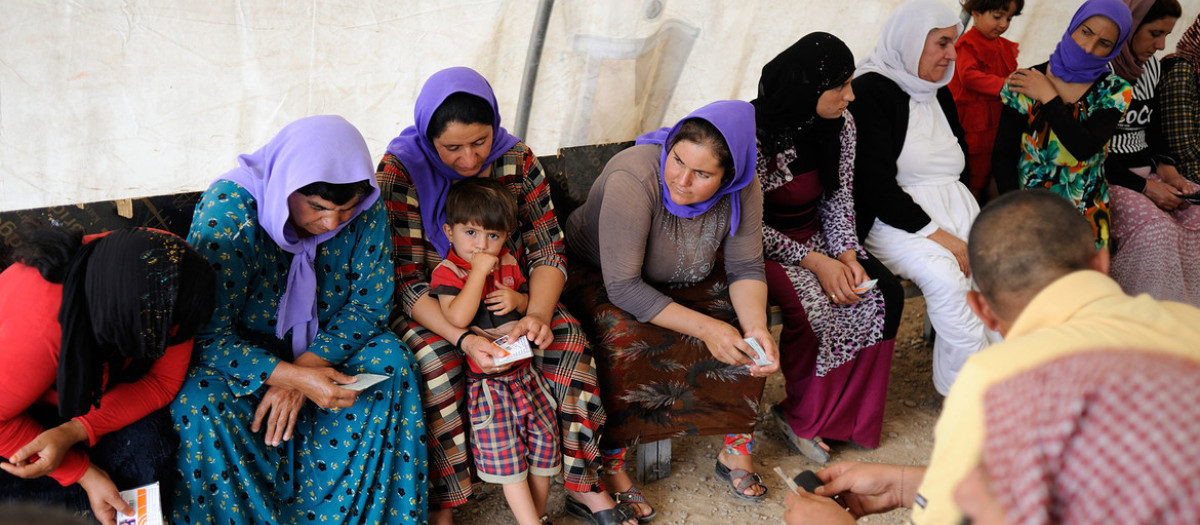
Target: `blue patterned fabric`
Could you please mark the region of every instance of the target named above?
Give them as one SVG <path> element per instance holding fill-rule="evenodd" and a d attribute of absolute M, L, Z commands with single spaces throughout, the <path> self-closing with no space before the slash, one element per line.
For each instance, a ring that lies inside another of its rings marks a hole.
<path fill-rule="evenodd" d="M 249 432 L 255 409 L 266 390 L 264 383 L 282 356 L 291 357 L 291 340 L 275 338 L 276 310 L 286 285 L 291 255 L 280 249 L 259 226 L 255 199 L 239 185 L 222 179 L 208 188 L 198 205 L 188 239 L 217 269 L 217 301 L 212 321 L 197 335 L 193 367 L 170 411 L 181 439 L 177 473 L 181 478 L 170 501 L 169 520 L 178 524 L 209 523 L 422 523 L 426 521 L 427 466 L 424 422 L 419 394 L 420 377 L 409 349 L 385 327 L 393 296 L 391 250 L 386 213 L 380 201 L 349 222 L 338 235 L 319 244 L 316 256 L 318 334 L 308 349 L 346 374 L 375 373 L 393 377 L 362 393 L 350 409 L 325 410 L 308 401 L 299 413 L 292 439 L 277 447 L 266 446 L 263 434 Z"/>

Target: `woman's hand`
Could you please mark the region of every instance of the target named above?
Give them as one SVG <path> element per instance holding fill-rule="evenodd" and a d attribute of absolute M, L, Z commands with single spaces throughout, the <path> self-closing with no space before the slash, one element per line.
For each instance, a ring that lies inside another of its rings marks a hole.
<path fill-rule="evenodd" d="M 1156 168 L 1156 174 L 1161 178 L 1162 182 L 1172 188 L 1171 194 L 1177 198 L 1177 195 L 1188 194 L 1194 191 L 1192 185 L 1183 177 L 1179 173 L 1175 166 L 1167 164 L 1159 164 Z M 1174 209 L 1183 210 L 1191 206 L 1191 203 L 1183 199 L 1179 199 L 1181 204 Z"/>
<path fill-rule="evenodd" d="M 487 309 L 497 315 L 505 315 L 513 311 L 524 314 L 526 312 L 528 304 L 528 296 L 504 285 L 497 283 L 497 289 L 484 297 L 484 303 L 488 305 Z"/>
<path fill-rule="evenodd" d="M 0 469 L 20 478 L 31 479 L 45 476 L 59 467 L 69 449 L 76 443 L 87 440 L 86 430 L 81 423 L 73 419 L 63 424 L 44 431 L 20 449 L 9 458 L 10 463 L 0 463 Z"/>
<path fill-rule="evenodd" d="M 121 498 L 117 489 L 108 474 L 92 463 L 78 482 L 87 494 L 93 515 L 102 525 L 116 525 L 117 511 L 127 515 L 133 514 L 134 509 Z"/>
<path fill-rule="evenodd" d="M 1010 91 L 1028 96 L 1044 105 L 1060 95 L 1049 78 L 1039 71 L 1032 69 L 1018 69 L 1006 78 Z"/>
<path fill-rule="evenodd" d="M 889 511 L 906 505 L 904 486 L 911 483 L 914 489 L 920 482 L 923 475 L 917 468 L 883 464 L 852 462 L 841 462 L 815 473 L 824 484 L 815 490 L 815 494 L 830 497 L 839 495 L 855 519 L 870 514 Z M 906 482 L 905 477 L 905 469 L 912 471 L 912 479 Z"/>
<path fill-rule="evenodd" d="M 486 373 L 492 374 L 501 372 L 511 367 L 514 363 L 502 365 L 495 365 L 494 359 L 503 355 L 503 349 L 496 345 L 488 338 L 472 333 L 462 341 L 463 351 L 480 369 Z"/>
<path fill-rule="evenodd" d="M 292 389 L 300 392 L 306 398 L 311 400 L 321 408 L 347 408 L 354 404 L 360 392 L 344 388 L 338 385 L 348 384 L 358 381 L 356 377 L 342 373 L 331 367 L 325 366 L 294 366 L 294 372 L 297 376 Z"/>
<path fill-rule="evenodd" d="M 801 261 L 801 266 L 813 272 L 821 285 L 824 294 L 837 305 L 848 305 L 856 302 L 860 299 L 853 291 L 859 282 L 854 281 L 855 277 L 852 269 L 841 261 L 811 250 Z"/>
<path fill-rule="evenodd" d="M 266 425 L 266 430 L 264 434 L 264 442 L 269 446 L 279 446 L 284 441 L 290 440 L 299 411 L 303 405 L 306 396 L 299 391 L 283 387 L 270 386 L 258 405 L 250 430 L 255 433 L 259 432 L 265 417 Z"/>
<path fill-rule="evenodd" d="M 955 258 L 961 270 L 966 277 L 970 277 L 970 266 L 967 249 L 967 245 L 964 241 L 940 228 L 938 228 L 933 234 L 929 235 L 929 239 L 937 243 L 949 251 Z"/>
<path fill-rule="evenodd" d="M 752 365 L 752 361 L 747 356 L 756 353 L 745 341 L 739 330 L 728 323 L 709 317 L 707 321 L 700 331 L 702 340 L 715 359 L 730 365 Z M 767 346 L 763 345 L 766 351 Z"/>
<path fill-rule="evenodd" d="M 852 274 L 852 284 L 856 288 L 864 282 L 869 280 L 869 276 L 858 260 L 857 252 L 853 250 L 846 250 L 836 258 L 849 268 Z"/>
<path fill-rule="evenodd" d="M 510 330 L 509 339 L 514 340 L 522 336 L 526 336 L 530 343 L 540 348 L 550 343 L 553 339 L 553 335 L 550 326 L 550 319 L 544 319 L 539 316 L 531 314 L 527 314 Z"/>
<path fill-rule="evenodd" d="M 766 326 L 749 329 L 744 332 L 744 338 L 752 338 L 761 346 L 771 362 L 771 364 L 763 366 L 751 364 L 749 368 L 751 375 L 757 377 L 766 377 L 778 370 L 780 366 L 778 348 L 775 343 L 775 341 Z M 756 355 L 756 352 L 747 344 L 748 355 Z"/>
<path fill-rule="evenodd" d="M 1153 201 L 1156 206 L 1165 211 L 1171 212 L 1177 209 L 1181 209 L 1190 203 L 1177 196 L 1178 190 L 1167 183 L 1151 180 L 1147 180 L 1143 192 L 1146 197 Z"/>
<path fill-rule="evenodd" d="M 855 518 L 835 501 L 827 497 L 806 493 L 802 489 L 801 493 L 787 492 L 785 499 L 786 510 L 783 518 L 786 525 L 803 525 L 807 524 L 822 525 L 855 524 Z"/>

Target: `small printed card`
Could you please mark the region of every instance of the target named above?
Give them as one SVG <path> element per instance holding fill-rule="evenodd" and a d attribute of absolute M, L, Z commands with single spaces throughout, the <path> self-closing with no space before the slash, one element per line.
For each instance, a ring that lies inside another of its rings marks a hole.
<path fill-rule="evenodd" d="M 358 391 L 363 391 L 391 377 L 390 376 L 384 375 L 365 373 L 354 376 L 359 380 L 351 384 L 339 385 L 343 388 Z"/>
<path fill-rule="evenodd" d="M 163 525 L 164 521 L 162 510 L 159 484 L 156 482 L 151 484 L 119 492 L 120 497 L 134 509 L 133 515 L 127 515 L 117 512 L 116 525 Z"/>
<path fill-rule="evenodd" d="M 507 336 L 504 336 L 492 342 L 507 353 L 494 359 L 495 365 L 501 365 L 511 363 L 532 357 L 531 347 L 526 337 L 522 336 L 510 343 Z"/>
<path fill-rule="evenodd" d="M 872 279 L 862 283 L 857 287 L 853 289 L 853 292 L 858 295 L 863 295 L 876 287 L 878 280 L 876 279 Z"/>
<path fill-rule="evenodd" d="M 756 353 L 756 355 L 751 357 L 754 364 L 760 366 L 766 366 L 773 363 L 769 358 L 765 351 L 757 341 L 753 338 L 745 338 L 744 340 Z"/>

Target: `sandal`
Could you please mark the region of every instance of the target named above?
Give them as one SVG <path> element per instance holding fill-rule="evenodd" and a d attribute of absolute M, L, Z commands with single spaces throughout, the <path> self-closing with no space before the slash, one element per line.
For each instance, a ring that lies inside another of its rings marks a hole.
<path fill-rule="evenodd" d="M 566 500 L 565 510 L 571 515 L 583 521 L 592 525 L 620 525 L 625 521 L 637 519 L 637 515 L 630 507 L 623 505 L 618 505 L 614 508 L 595 512 L 591 512 L 587 505 L 576 500 L 568 496 Z"/>
<path fill-rule="evenodd" d="M 830 460 L 830 453 L 821 446 L 823 442 L 819 436 L 813 439 L 801 438 L 795 434 L 787 420 L 782 408 L 777 404 L 771 406 L 771 413 L 774 418 L 779 430 L 790 449 L 817 463 L 824 464 Z"/>
<path fill-rule="evenodd" d="M 716 476 L 729 484 L 733 494 L 739 498 L 752 501 L 762 501 L 766 496 L 769 490 L 762 482 L 760 477 L 756 474 L 740 468 L 731 469 L 717 460 L 715 468 Z M 755 496 L 745 494 L 746 490 L 755 486 L 762 486 L 763 492 Z"/>
<path fill-rule="evenodd" d="M 650 505 L 644 496 L 637 487 L 631 485 L 629 489 L 621 492 L 614 492 L 611 495 L 618 505 L 627 507 L 637 518 L 640 524 L 652 521 L 656 517 L 657 512 L 652 505 Z M 650 507 L 651 511 L 648 515 L 643 516 L 631 505 L 638 505 L 638 504 Z"/>
<path fill-rule="evenodd" d="M 543 514 L 539 519 L 539 524 L 542 525 L 554 525 L 554 524 L 550 519 L 549 515 L 547 514 Z"/>

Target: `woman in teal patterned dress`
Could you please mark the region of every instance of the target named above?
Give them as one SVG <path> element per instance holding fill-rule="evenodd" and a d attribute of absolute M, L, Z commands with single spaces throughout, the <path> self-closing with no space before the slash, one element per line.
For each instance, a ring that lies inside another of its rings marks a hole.
<path fill-rule="evenodd" d="M 1110 71 L 1107 65 L 1119 52 L 1131 32 L 1132 20 L 1129 8 L 1119 0 L 1088 0 L 1077 10 L 1066 32 L 1047 63 L 1013 72 L 1000 92 L 1003 108 L 992 159 L 994 177 L 1001 193 L 1019 188 L 1046 188 L 1070 200 L 1093 225 L 1098 247 L 1108 246 L 1110 224 L 1108 186 L 1104 171 L 1108 143 L 1132 98 L 1132 89 L 1129 83 Z"/>
<path fill-rule="evenodd" d="M 212 184 L 198 204 L 188 239 L 218 272 L 216 308 L 209 324 L 197 334 L 193 367 L 170 411 L 181 437 L 177 490 L 169 497 L 171 521 L 178 524 L 207 523 L 423 523 L 426 519 L 426 445 L 419 390 L 420 377 L 409 349 L 385 327 L 394 294 L 386 211 L 379 199 L 367 146 L 360 133 L 340 116 L 317 116 L 294 121 L 258 152 L 239 157 L 239 166 Z M 337 385 L 353 383 L 358 373 L 386 374 L 390 378 L 360 393 Z"/>

